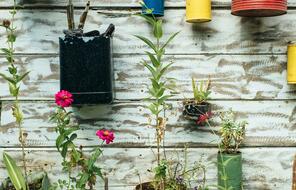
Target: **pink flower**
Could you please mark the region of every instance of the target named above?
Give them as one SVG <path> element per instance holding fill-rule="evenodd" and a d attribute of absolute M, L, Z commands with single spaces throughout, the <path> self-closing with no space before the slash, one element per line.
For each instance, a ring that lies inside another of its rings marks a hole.
<path fill-rule="evenodd" d="M 203 123 L 208 121 L 212 115 L 212 112 L 206 112 L 205 114 L 201 115 L 200 116 L 196 122 L 198 125 L 200 124 L 204 124 Z"/>
<path fill-rule="evenodd" d="M 74 96 L 69 92 L 64 90 L 62 90 L 60 91 L 59 92 L 55 94 L 55 101 L 57 105 L 62 107 L 65 108 L 63 107 L 67 107 L 71 106 L 71 105 L 73 102 L 74 101 L 72 97 Z"/>
<path fill-rule="evenodd" d="M 115 137 L 113 132 L 108 130 L 98 130 L 96 133 L 97 136 L 104 141 L 106 141 L 106 144 L 108 144 L 112 142 L 113 142 L 113 141 Z"/>

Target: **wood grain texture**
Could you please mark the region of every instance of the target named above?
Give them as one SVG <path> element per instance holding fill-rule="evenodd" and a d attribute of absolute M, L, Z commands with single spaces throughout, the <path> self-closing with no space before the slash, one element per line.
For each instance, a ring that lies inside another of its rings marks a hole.
<path fill-rule="evenodd" d="M 286 56 L 282 55 L 178 55 L 174 56 L 166 56 L 164 61 L 169 62 L 173 60 L 174 64 L 169 73 L 168 76 L 176 79 L 177 89 L 180 93 L 173 97 L 175 99 L 192 98 L 191 79 L 192 76 L 199 80 L 207 80 L 210 75 L 211 83 L 212 99 L 264 99 L 268 100 L 281 99 L 294 99 L 296 90 L 295 86 L 286 84 Z M 38 56 L 18 56 L 17 62 L 21 73 L 30 70 L 30 73 L 21 86 L 21 99 L 30 100 L 52 100 L 54 95 L 59 89 L 59 59 L 55 56 L 46 56 L 40 55 Z M 131 56 L 125 55 L 116 55 L 114 59 L 115 96 L 116 100 L 139 100 L 148 96 L 147 91 L 147 85 L 149 85 L 149 72 L 144 68 L 140 62 L 146 56 L 138 55 Z M 6 100 L 11 99 L 9 93 L 6 81 L 0 78 L 0 96 L 1 100 Z M 0 72 L 7 73 L 7 66 L 4 64 L 0 64 Z M 0 61 L 5 62 L 4 57 Z"/>
<path fill-rule="evenodd" d="M 247 148 L 242 150 L 243 154 L 243 179 L 244 189 L 251 190 L 276 190 L 280 189 L 287 190 L 291 188 L 291 183 L 292 175 L 291 170 L 293 159 L 296 149 L 294 148 Z M 139 173 L 143 181 L 148 181 L 152 179 L 152 174 L 146 171 L 152 168 L 156 161 L 151 149 L 125 148 L 127 149 L 108 148 L 104 148 L 104 155 L 99 162 L 100 166 L 102 166 L 109 177 L 110 183 L 110 190 L 124 189 L 133 190 L 134 186 L 139 183 L 139 179 L 136 173 Z M 29 162 L 29 168 L 32 170 L 41 170 L 43 169 L 49 172 L 49 176 L 53 182 L 60 178 L 65 178 L 65 175 L 61 175 L 60 157 L 54 149 L 28 149 L 27 158 Z M 200 156 L 204 156 L 205 163 L 208 165 L 207 176 L 209 184 L 216 184 L 216 167 L 214 162 L 216 161 L 217 149 L 198 148 L 188 149 L 189 166 L 200 159 Z M 178 154 L 181 160 L 183 160 L 183 154 L 181 149 L 167 149 L 167 156 L 169 159 L 176 158 Z M 5 151 L 17 159 L 20 158 L 18 149 L 9 149 Z M 0 162 L 0 180 L 6 176 L 2 162 Z M 97 189 L 101 189 L 98 184 Z M 20 164 L 22 163 L 18 160 Z"/>
<path fill-rule="evenodd" d="M 114 8 L 122 7 L 126 8 L 127 7 L 131 7 L 129 8 L 135 7 L 139 8 L 139 0 L 120 0 L 122 1 L 114 0 L 91 0 L 91 3 L 93 7 L 116 7 Z M 65 7 L 65 6 L 67 2 L 66 0 L 17 0 L 18 3 L 26 7 L 49 7 L 54 6 Z M 165 3 L 166 7 L 173 7 L 184 8 L 186 3 L 185 4 L 185 0 L 166 0 Z M 215 7 L 230 7 L 231 1 L 232 0 L 213 0 L 212 2 L 212 6 Z M 85 6 L 86 2 L 86 0 L 73 0 L 74 5 L 79 8 Z M 12 2 L 8 0 L 4 0 L 0 1 L 0 6 L 3 7 L 7 7 L 12 5 Z M 296 6 L 296 2 L 295 0 L 291 0 L 289 1 L 288 2 L 288 6 L 292 8 Z"/>
<path fill-rule="evenodd" d="M 155 130 L 149 123 L 149 115 L 143 103 L 130 103 L 118 103 L 113 105 L 91 106 L 84 106 L 73 110 L 82 130 L 78 134 L 79 137 L 77 143 L 83 145 L 92 146 L 96 145 L 98 140 L 95 134 L 96 130 L 104 128 L 115 131 L 117 139 L 113 146 L 118 147 L 144 147 L 155 146 Z M 237 114 L 238 119 L 247 120 L 249 124 L 247 128 L 247 134 L 245 146 L 294 146 L 296 142 L 296 123 L 295 101 L 213 101 L 213 110 L 215 114 L 232 108 Z M 190 147 L 215 146 L 218 139 L 212 133 L 211 128 L 205 127 L 199 127 L 192 121 L 185 120 L 182 115 L 182 104 L 179 102 L 171 102 L 173 108 L 166 113 L 169 119 L 167 127 L 166 138 L 166 146 L 170 147 L 181 146 L 188 143 Z M 56 134 L 54 130 L 54 124 L 49 122 L 49 116 L 54 110 L 54 103 L 32 102 L 22 102 L 25 119 L 23 126 L 29 134 L 28 139 L 28 146 L 36 146 L 40 147 L 45 146 L 55 146 L 55 142 Z M 14 126 L 14 120 L 11 115 L 10 106 L 10 102 L 3 102 L 3 108 L 1 118 L 0 141 L 0 145 L 6 147 L 13 147 L 19 145 L 16 137 L 18 133 L 18 129 Z M 212 124 L 214 130 L 218 130 L 219 119 L 215 117 Z"/>
<path fill-rule="evenodd" d="M 213 22 L 197 25 L 185 23 L 185 11 L 181 9 L 168 10 L 164 20 L 164 39 L 168 38 L 170 33 L 181 31 L 180 33 L 167 49 L 167 54 L 242 54 L 285 54 L 286 50 L 287 42 L 295 39 L 294 31 L 296 23 L 294 18 L 296 14 L 296 10 L 291 10 L 288 15 L 272 18 L 242 18 L 229 15 L 229 10 L 213 10 Z M 33 54 L 41 53 L 45 54 L 58 52 L 58 37 L 62 36 L 62 30 L 66 28 L 66 16 L 64 10 L 24 10 L 19 12 L 16 24 L 19 28 L 16 46 L 16 52 L 24 54 L 28 53 Z M 143 19 L 136 16 L 130 16 L 135 11 L 117 10 L 101 10 L 99 14 L 95 11 L 90 11 L 86 26 L 86 30 L 100 29 L 103 32 L 111 22 L 116 26 L 114 41 L 114 53 L 119 54 L 127 54 L 142 53 L 148 48 L 133 36 L 135 34 L 149 36 L 150 29 Z M 4 18 L 8 16 L 7 10 L 0 10 L 0 17 Z M 75 16 L 77 20 L 82 11 L 77 11 Z M 2 30 L 0 41 L 5 40 Z"/>

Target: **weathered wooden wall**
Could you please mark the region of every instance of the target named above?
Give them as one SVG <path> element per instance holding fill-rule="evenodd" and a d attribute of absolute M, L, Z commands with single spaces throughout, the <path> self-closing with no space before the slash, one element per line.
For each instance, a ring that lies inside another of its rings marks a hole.
<path fill-rule="evenodd" d="M 199 128 L 184 119 L 181 114 L 182 98 L 191 96 L 190 83 L 191 75 L 201 80 L 211 75 L 213 96 L 214 111 L 221 111 L 233 108 L 239 119 L 246 119 L 249 123 L 243 150 L 244 156 L 244 184 L 246 190 L 289 190 L 291 185 L 291 169 L 293 156 L 296 152 L 296 110 L 295 87 L 286 83 L 286 45 L 288 41 L 296 39 L 296 0 L 289 0 L 289 11 L 287 15 L 271 18 L 241 18 L 230 15 L 230 0 L 213 0 L 213 22 L 193 25 L 185 23 L 185 0 L 167 0 L 164 21 L 164 34 L 166 38 L 170 33 L 181 30 L 182 32 L 168 48 L 166 58 L 175 62 L 170 74 L 175 77 L 182 93 L 170 100 L 174 108 L 168 112 L 169 118 L 166 143 L 168 152 L 173 154 L 175 148 L 181 151 L 185 144 L 189 145 L 189 155 L 192 162 L 198 159 L 203 153 L 207 162 L 211 163 L 208 169 L 209 182 L 215 183 L 216 171 L 214 163 L 216 155 L 215 137 L 208 128 Z M 99 143 L 94 132 L 102 127 L 114 130 L 117 138 L 114 144 L 106 148 L 102 162 L 110 179 L 110 190 L 132 189 L 138 182 L 137 171 L 144 180 L 150 177 L 146 171 L 156 161 L 150 147 L 155 147 L 154 130 L 148 123 L 148 114 L 141 99 L 147 95 L 146 89 L 148 73 L 139 62 L 144 56 L 143 52 L 148 48 L 135 38 L 132 34 L 150 35 L 148 25 L 141 19 L 132 15 L 140 11 L 137 0 L 94 0 L 87 22 L 87 28 L 104 30 L 110 22 L 116 25 L 114 40 L 114 52 L 116 100 L 113 105 L 87 106 L 73 109 L 83 129 L 79 134 L 78 142 L 90 149 Z M 66 25 L 65 0 L 23 0 L 24 8 L 17 14 L 18 37 L 16 45 L 18 63 L 21 70 L 30 70 L 31 72 L 22 85 L 21 103 L 25 114 L 24 128 L 29 132 L 28 141 L 28 162 L 31 170 L 47 170 L 54 182 L 60 175 L 60 166 L 54 142 L 56 136 L 53 124 L 47 120 L 54 107 L 53 95 L 59 88 L 58 39 Z M 6 150 L 16 158 L 20 154 L 17 136 L 19 131 L 15 128 L 10 111 L 11 100 L 5 80 L 0 79 L 1 112 L 0 143 L 1 151 Z M 11 0 L 1 0 L 0 18 L 7 18 Z M 76 16 L 80 15 L 86 0 L 74 0 L 78 8 Z M 3 55 L 0 55 L 0 72 L 7 72 Z M 0 180 L 7 176 L 1 161 L 0 166 Z M 0 31 L 0 41 L 5 45 L 4 31 Z M 214 127 L 218 130 L 219 120 L 214 118 Z M 96 189 L 101 189 L 100 184 Z"/>

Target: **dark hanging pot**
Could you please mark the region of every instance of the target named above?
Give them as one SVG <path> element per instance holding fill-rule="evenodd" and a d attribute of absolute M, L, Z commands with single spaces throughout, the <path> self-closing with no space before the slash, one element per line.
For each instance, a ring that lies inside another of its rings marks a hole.
<path fill-rule="evenodd" d="M 247 17 L 261 17 L 276 16 L 286 14 L 287 10 L 287 0 L 232 0 L 232 7 L 231 5 L 232 12 L 231 12 L 233 15 Z"/>
<path fill-rule="evenodd" d="M 229 187 L 233 190 L 241 190 L 242 188 L 242 155 L 241 153 L 233 154 L 222 153 L 218 153 L 218 186 L 220 186 L 228 189 Z"/>
<path fill-rule="evenodd" d="M 145 0 L 143 1 L 145 5 L 142 8 L 142 14 L 148 15 L 152 15 L 153 14 L 155 17 L 159 17 L 164 16 L 164 0 Z M 147 8 L 150 9 L 152 9 L 152 14 L 150 13 L 147 13 Z"/>
<path fill-rule="evenodd" d="M 207 102 L 197 103 L 193 100 L 185 100 L 187 101 L 183 101 L 183 116 L 188 119 L 195 120 L 199 119 L 200 116 L 205 114 L 209 112 L 211 112 L 211 104 Z"/>
<path fill-rule="evenodd" d="M 61 90 L 66 90 L 72 93 L 74 97 L 74 104 L 88 104 L 111 103 L 113 99 L 113 74 L 112 51 L 112 37 L 106 37 L 102 36 L 87 37 L 77 36 L 68 36 L 59 39 L 60 49 L 60 86 Z"/>

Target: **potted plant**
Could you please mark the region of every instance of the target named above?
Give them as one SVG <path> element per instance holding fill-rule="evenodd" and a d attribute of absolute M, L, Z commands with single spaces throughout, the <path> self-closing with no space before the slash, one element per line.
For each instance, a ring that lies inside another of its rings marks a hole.
<path fill-rule="evenodd" d="M 286 14 L 287 10 L 287 0 L 267 0 L 269 1 L 263 0 L 232 0 L 231 11 L 232 14 L 237 16 L 252 17 L 257 17 L 276 16 Z"/>
<path fill-rule="evenodd" d="M 197 0 L 199 1 L 193 0 L 186 0 L 186 22 L 192 23 L 196 23 L 207 22 L 211 21 L 212 17 L 211 10 L 211 0 Z"/>
<path fill-rule="evenodd" d="M 288 84 L 296 84 L 296 44 L 294 42 L 290 42 L 288 45 L 287 55 L 288 59 L 287 64 L 287 80 Z"/>
<path fill-rule="evenodd" d="M 167 190 L 209 190 L 209 186 L 207 185 L 206 172 L 206 168 L 202 155 L 200 159 L 189 165 L 188 160 L 188 151 L 186 146 L 183 151 L 184 153 L 183 159 L 181 159 L 179 154 L 176 149 L 176 155 L 173 155 L 172 157 L 162 161 L 157 171 L 155 171 L 156 178 L 159 176 L 165 176 L 165 184 L 164 189 Z M 140 183 L 136 188 L 136 190 L 155 190 L 153 183 Z M 141 179 L 140 175 L 138 179 Z"/>
<path fill-rule="evenodd" d="M 164 138 L 167 119 L 164 113 L 168 106 L 166 102 L 169 98 L 173 96 L 171 92 L 173 90 L 170 84 L 171 79 L 166 77 L 166 75 L 173 63 L 164 63 L 163 58 L 167 46 L 176 36 L 179 32 L 173 34 L 164 42 L 162 42 L 163 32 L 162 20 L 155 17 L 152 12 L 152 17 L 145 15 L 139 15 L 142 17 L 152 26 L 154 39 L 151 40 L 143 36 L 135 35 L 135 36 L 151 48 L 150 52 L 147 51 L 145 52 L 150 61 L 143 60 L 142 64 L 148 70 L 150 74 L 149 79 L 151 81 L 151 85 L 148 88 L 149 97 L 145 99 L 149 101 L 149 105 L 147 107 L 151 114 L 151 118 L 153 119 L 153 125 L 156 131 L 157 154 L 156 152 L 157 165 L 154 170 L 155 175 L 154 182 L 141 183 L 135 189 L 141 188 L 141 190 L 158 189 L 163 190 L 165 186 L 165 169 L 166 171 L 165 162 L 161 157 L 160 149 Z"/>
<path fill-rule="evenodd" d="M 209 80 L 205 83 L 206 82 L 202 81 L 198 84 L 196 83 L 194 78 L 192 76 L 192 87 L 194 99 L 187 99 L 183 101 L 183 114 L 186 118 L 198 121 L 199 117 L 207 113 L 210 114 L 211 110 L 211 104 L 207 102 L 210 98 L 211 91 L 209 90 L 210 86 L 210 80 Z"/>
<path fill-rule="evenodd" d="M 159 17 L 164 16 L 164 0 L 142 0 L 144 1 L 139 3 L 142 5 L 142 14 L 149 16 Z"/>
<path fill-rule="evenodd" d="M 221 138 L 221 142 L 219 146 L 218 161 L 218 188 L 223 189 L 242 190 L 242 154 L 239 150 L 239 146 L 240 146 L 245 136 L 245 128 L 248 122 L 244 121 L 240 122 L 235 121 L 234 114 L 231 110 L 220 114 L 221 122 L 221 126 L 220 130 Z"/>
<path fill-rule="evenodd" d="M 89 9 L 90 3 L 88 2 L 85 9 L 80 18 L 79 24 L 75 28 L 73 4 L 70 0 L 67 7 L 68 23 L 68 30 L 64 30 L 65 37 L 59 38 L 60 52 L 60 90 L 66 89 L 73 94 L 75 100 L 72 104 L 88 104 L 107 103 L 111 103 L 113 99 L 113 73 L 112 50 L 112 38 L 115 28 L 113 24 L 110 24 L 108 28 L 104 33 L 100 34 L 100 32 L 96 30 L 88 32 L 84 32 L 84 26 L 87 15 Z"/>

